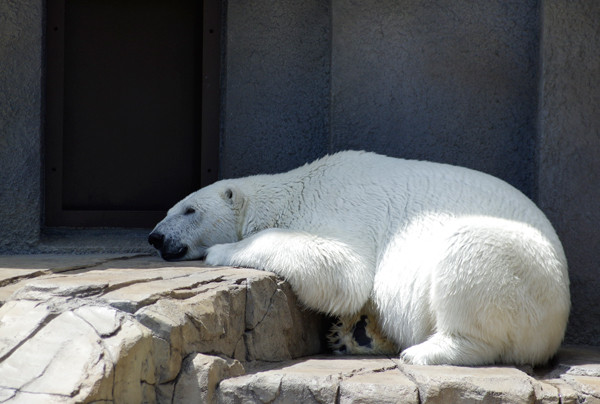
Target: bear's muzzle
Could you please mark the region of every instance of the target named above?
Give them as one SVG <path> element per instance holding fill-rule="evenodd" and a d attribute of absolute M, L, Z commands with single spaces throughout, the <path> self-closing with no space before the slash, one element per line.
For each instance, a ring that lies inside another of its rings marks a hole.
<path fill-rule="evenodd" d="M 183 258 L 187 253 L 188 247 L 180 243 L 174 242 L 167 240 L 166 243 L 164 234 L 154 231 L 148 236 L 148 241 L 152 246 L 158 250 L 161 256 L 164 260 L 171 261 L 177 260 Z"/>

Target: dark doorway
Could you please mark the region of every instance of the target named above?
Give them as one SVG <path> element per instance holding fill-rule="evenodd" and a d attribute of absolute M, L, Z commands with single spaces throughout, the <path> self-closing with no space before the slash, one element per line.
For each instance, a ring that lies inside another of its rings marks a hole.
<path fill-rule="evenodd" d="M 46 226 L 101 227 L 149 227 L 156 223 L 175 202 L 191 192 L 216 180 L 218 147 L 219 11 L 217 1 L 173 0 L 71 0 L 48 2 L 47 44 L 46 205 Z"/>

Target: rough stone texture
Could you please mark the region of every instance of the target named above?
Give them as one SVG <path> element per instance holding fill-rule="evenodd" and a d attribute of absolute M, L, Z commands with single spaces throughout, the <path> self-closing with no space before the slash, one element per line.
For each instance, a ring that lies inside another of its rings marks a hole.
<path fill-rule="evenodd" d="M 42 23 L 44 18 L 42 0 L 26 0 L 22 1 L 0 1 L 0 85 L 0 250 L 30 250 L 38 242 L 41 225 L 41 183 L 42 81 Z"/>
<path fill-rule="evenodd" d="M 559 365 L 549 371 L 542 369 L 538 374 L 530 369 L 519 369 L 512 367 L 470 367 L 405 365 L 394 359 L 379 357 L 314 357 L 253 369 L 248 366 L 246 375 L 222 380 L 216 391 L 219 403 L 371 403 L 534 403 L 542 404 L 559 403 L 594 403 L 600 400 L 599 375 L 579 375 L 580 366 L 597 368 L 600 364 L 599 350 L 574 349 L 563 349 L 558 359 Z"/>
<path fill-rule="evenodd" d="M 167 263 L 154 256 L 117 256 L 97 255 L 81 256 L 34 255 L 2 257 L 0 270 L 0 403 L 69 403 L 82 402 L 109 403 L 188 403 L 446 403 L 600 403 L 600 349 L 563 348 L 552 365 L 547 368 L 420 366 L 404 365 L 397 358 L 377 357 L 344 357 L 324 355 L 321 340 L 326 332 L 324 317 L 300 309 L 288 284 L 269 273 L 237 268 L 204 266 L 199 262 Z"/>
<path fill-rule="evenodd" d="M 495 367 L 477 368 L 442 366 L 400 366 L 419 387 L 419 395 L 422 403 L 470 402 L 525 403 L 530 403 L 539 398 L 534 388 L 535 381 L 523 372 L 513 368 L 499 368 Z M 557 390 L 553 389 L 554 393 L 553 397 L 557 398 Z"/>
<path fill-rule="evenodd" d="M 0 402 L 28 402 L 34 399 L 40 402 L 170 402 L 174 398 L 185 402 L 198 394 L 211 402 L 217 383 L 223 378 L 242 374 L 244 369 L 241 363 L 250 360 L 272 361 L 285 360 L 322 351 L 320 336 L 324 334 L 322 316 L 299 309 L 290 287 L 270 273 L 236 268 L 208 268 L 197 262 L 168 264 L 156 257 L 72 256 L 41 256 L 3 256 L 0 276 Z M 225 359 L 199 354 L 225 355 Z M 6 289 L 12 293 L 2 293 Z"/>
<path fill-rule="evenodd" d="M 201 354 L 197 354 L 188 358 L 183 362 L 181 374 L 175 384 L 175 391 L 173 395 L 174 402 L 184 402 L 194 397 L 198 403 L 212 403 L 216 401 L 215 391 L 220 381 L 232 377 L 239 376 L 244 374 L 244 368 L 239 361 Z"/>
<path fill-rule="evenodd" d="M 567 340 L 572 343 L 600 344 L 600 307 L 597 303 L 598 291 L 600 284 L 597 274 L 598 263 L 600 259 L 600 238 L 597 231 L 600 226 L 600 186 L 600 120 L 600 6 L 600 2 L 559 1 L 545 1 L 542 9 L 544 21 L 542 55 L 543 80 L 541 84 L 542 100 L 540 107 L 539 172 L 538 184 L 540 205 L 555 225 L 563 243 L 570 267 L 572 311 L 567 332 Z"/>
<path fill-rule="evenodd" d="M 284 403 L 288 402 L 317 403 L 351 402 L 372 401 L 376 397 L 378 402 L 418 402 L 418 395 L 416 387 L 408 378 L 398 371 L 392 360 L 381 358 L 353 358 L 335 359 L 324 357 L 283 363 L 274 368 L 222 381 L 218 387 L 219 402 L 226 403 L 251 402 L 262 403 Z"/>

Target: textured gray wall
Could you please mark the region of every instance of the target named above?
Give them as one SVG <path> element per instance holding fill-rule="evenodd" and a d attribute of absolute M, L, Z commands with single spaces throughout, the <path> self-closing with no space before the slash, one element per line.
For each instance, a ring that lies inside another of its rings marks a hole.
<path fill-rule="evenodd" d="M 600 178 L 600 1 L 588 1 L 552 0 L 544 2 L 543 12 L 542 81 L 541 88 L 539 156 L 538 201 L 556 227 L 565 249 L 569 261 L 572 298 L 572 311 L 567 336 L 568 342 L 600 344 Z"/>
<path fill-rule="evenodd" d="M 0 1 L 0 249 L 27 250 L 35 246 L 38 240 L 41 226 L 41 136 L 42 82 L 42 32 L 43 10 L 41 0 L 25 0 L 21 1 Z"/>
<path fill-rule="evenodd" d="M 260 173 L 270 173 L 293 168 L 326 153 L 328 140 L 329 70 L 329 57 L 330 43 L 328 2 L 317 0 L 298 1 L 286 0 L 275 1 L 265 0 L 228 0 L 226 20 L 226 75 L 224 81 L 224 118 L 222 126 L 220 173 L 224 178 Z"/>
<path fill-rule="evenodd" d="M 512 183 L 531 196 L 534 185 L 535 126 L 537 106 L 539 8 L 537 1 L 517 1 L 459 2 L 453 1 L 419 2 L 406 0 L 390 2 L 332 1 L 330 9 L 321 2 L 250 2 L 231 0 L 227 8 L 225 99 L 222 145 L 221 176 L 228 177 L 285 170 L 329 152 L 345 149 L 365 149 L 396 156 L 440 161 L 472 167 L 498 176 Z"/>
<path fill-rule="evenodd" d="M 537 2 L 520 0 L 460 1 L 450 0 L 428 1 L 401 0 L 380 2 L 333 0 L 332 29 L 331 144 L 333 150 L 366 149 L 394 156 L 438 161 L 470 167 L 501 177 L 531 196 L 534 170 L 534 152 L 537 88 L 538 37 L 539 23 Z"/>

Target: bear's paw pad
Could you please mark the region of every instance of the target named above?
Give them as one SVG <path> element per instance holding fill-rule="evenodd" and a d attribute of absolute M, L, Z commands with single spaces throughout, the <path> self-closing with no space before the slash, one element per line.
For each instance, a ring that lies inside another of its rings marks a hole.
<path fill-rule="evenodd" d="M 339 317 L 335 324 L 332 326 L 328 335 L 329 346 L 335 354 L 374 355 L 378 355 L 385 354 L 394 355 L 398 353 L 398 349 L 395 344 L 388 340 L 382 333 L 378 325 L 376 317 L 373 313 L 365 313 L 362 311 L 355 315 L 349 316 Z"/>

